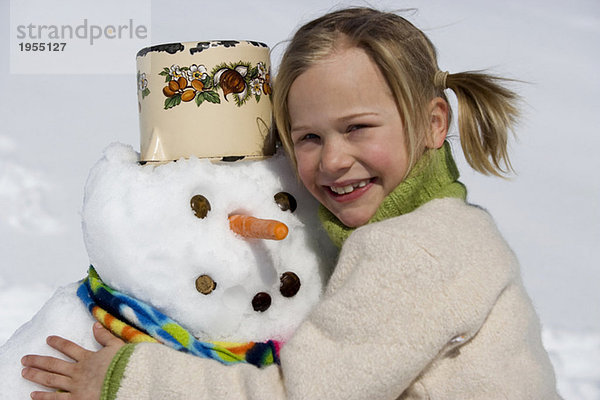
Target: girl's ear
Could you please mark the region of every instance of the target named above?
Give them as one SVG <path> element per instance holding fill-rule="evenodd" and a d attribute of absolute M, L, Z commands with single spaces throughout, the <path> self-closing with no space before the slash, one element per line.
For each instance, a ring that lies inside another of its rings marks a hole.
<path fill-rule="evenodd" d="M 430 121 L 430 131 L 426 141 L 427 148 L 436 149 L 442 147 L 448 131 L 448 117 L 449 107 L 447 102 L 440 97 L 436 97 L 429 103 Z"/>

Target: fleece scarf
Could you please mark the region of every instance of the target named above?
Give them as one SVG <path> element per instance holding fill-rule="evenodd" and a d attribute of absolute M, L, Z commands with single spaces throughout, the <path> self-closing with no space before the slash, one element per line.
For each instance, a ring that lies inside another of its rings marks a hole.
<path fill-rule="evenodd" d="M 445 142 L 440 149 L 428 151 L 419 159 L 409 174 L 384 200 L 368 223 L 378 222 L 393 217 L 409 213 L 432 199 L 450 197 L 466 199 L 466 188 L 462 183 L 458 182 L 459 172 L 453 159 L 449 143 Z M 347 227 L 330 211 L 321 205 L 319 209 L 319 218 L 332 241 L 339 249 L 347 238 L 356 228 Z"/>
<path fill-rule="evenodd" d="M 77 294 L 95 318 L 114 334 L 129 343 L 152 342 L 162 343 L 180 351 L 189 353 L 200 357 L 214 359 L 224 364 L 247 363 L 262 367 L 275 363 L 279 365 L 279 350 L 282 343 L 275 341 L 268 341 L 264 343 L 256 343 L 202 342 L 197 339 L 183 327 L 153 307 L 123 293 L 111 288 L 102 281 L 94 268 L 90 266 L 88 273 L 88 277 L 83 280 L 78 289 Z"/>

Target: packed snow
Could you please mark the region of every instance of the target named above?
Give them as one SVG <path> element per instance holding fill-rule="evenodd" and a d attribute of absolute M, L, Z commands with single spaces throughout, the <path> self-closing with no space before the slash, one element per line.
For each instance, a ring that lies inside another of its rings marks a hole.
<path fill-rule="evenodd" d="M 91 263 L 105 283 L 120 291 L 152 305 L 190 330 L 200 340 L 247 341 L 285 340 L 318 300 L 328 268 L 320 254 L 325 254 L 319 244 L 319 233 L 324 231 L 317 229 L 316 202 L 301 187 L 283 154 L 264 160 L 214 163 L 207 159 L 183 159 L 157 166 L 138 164 L 138 154 L 129 146 L 114 144 L 106 150 L 104 156 L 91 171 L 86 189 L 82 215 L 84 239 Z M 287 226 L 289 233 L 283 240 L 249 239 L 232 232 L 228 218 L 232 215 L 246 215 L 261 219 L 281 222 Z M 285 297 L 279 292 L 280 276 L 289 271 L 300 277 L 301 289 L 295 296 Z M 263 312 L 253 311 L 252 304 L 253 297 L 261 292 L 270 294 L 272 305 Z M 199 276 L 208 276 L 217 286 L 210 294 L 199 294 L 194 283 Z M 298 207 L 283 210 L 274 198 L 277 193 L 287 193 Z M 191 198 L 202 195 L 207 207 L 202 215 L 191 208 Z"/>
<path fill-rule="evenodd" d="M 86 185 L 82 214 L 83 235 L 91 264 L 108 286 L 153 307 L 180 325 L 201 341 L 251 342 L 286 341 L 319 299 L 325 282 L 332 269 L 335 253 L 318 224 L 316 213 L 317 202 L 300 186 L 286 157 L 281 154 L 262 160 L 219 162 L 194 157 L 161 164 L 139 163 L 139 155 L 131 146 L 115 143 L 108 147 L 92 169 Z M 77 282 L 60 289 L 31 321 L 18 330 L 0 349 L 0 375 L 6 379 L 2 392 L 18 399 L 25 396 L 37 386 L 20 378 L 19 360 L 25 354 L 58 354 L 44 345 L 45 336 L 59 334 L 88 348 L 97 349 L 90 330 L 94 320 L 77 295 Z M 251 231 L 235 228 L 229 221 L 234 216 L 247 216 L 284 228 L 280 236 L 264 230 Z M 130 307 L 119 309 L 130 323 L 140 329 L 144 329 Z M 27 296 L 22 305 L 28 308 L 37 305 L 36 296 Z M 13 288 L 7 295 L 20 296 L 19 288 Z M 40 298 L 47 296 L 47 291 L 38 287 Z M 15 310 L 15 318 L 26 310 Z M 208 280 L 211 285 L 197 284 Z"/>

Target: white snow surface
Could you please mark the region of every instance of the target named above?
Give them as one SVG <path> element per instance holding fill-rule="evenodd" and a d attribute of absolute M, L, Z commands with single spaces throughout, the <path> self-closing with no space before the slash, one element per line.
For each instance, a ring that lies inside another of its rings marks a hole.
<path fill-rule="evenodd" d="M 584 399 L 595 400 L 600 399 L 600 335 L 596 332 L 553 330 L 545 329 L 542 333 L 543 343 L 548 351 L 556 372 L 558 389 L 563 398 L 570 400 Z"/>

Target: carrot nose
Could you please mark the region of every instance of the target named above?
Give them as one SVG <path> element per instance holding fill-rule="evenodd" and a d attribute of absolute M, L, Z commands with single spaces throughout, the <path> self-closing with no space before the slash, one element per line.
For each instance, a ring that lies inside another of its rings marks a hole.
<path fill-rule="evenodd" d="M 229 216 L 230 229 L 241 236 L 248 238 L 253 238 L 277 240 L 282 240 L 288 235 L 288 228 L 284 223 L 275 220 L 261 219 L 245 215 L 234 214 Z"/>

